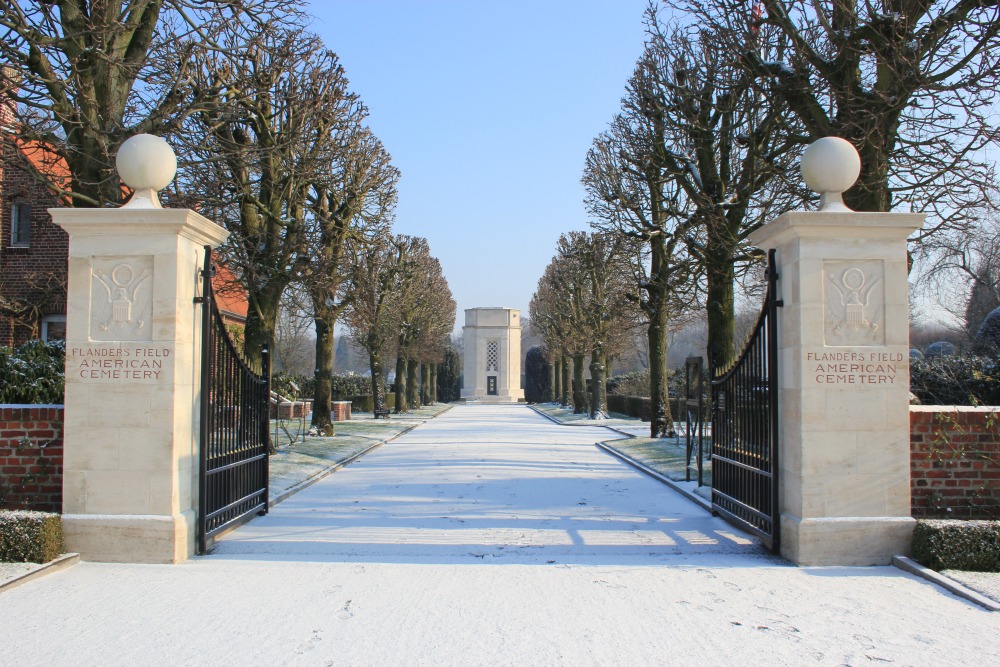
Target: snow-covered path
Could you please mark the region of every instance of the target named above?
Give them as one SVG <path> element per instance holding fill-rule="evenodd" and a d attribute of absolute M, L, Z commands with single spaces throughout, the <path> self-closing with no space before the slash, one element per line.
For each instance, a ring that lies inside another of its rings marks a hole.
<path fill-rule="evenodd" d="M 523 406 L 458 406 L 274 508 L 271 513 L 222 538 L 213 555 L 375 562 L 451 563 L 488 562 L 519 563 L 648 563 L 684 553 L 760 553 L 757 541 L 707 513 L 659 483 L 640 474 L 594 447 L 596 441 L 620 437 L 604 428 L 560 427 Z"/>
<path fill-rule="evenodd" d="M 556 427 L 523 408 L 458 407 L 321 482 L 226 537 L 213 555 L 175 566 L 84 563 L 0 594 L 0 664 L 21 666 L 104 665 L 697 665 L 923 665 L 1000 664 L 1000 613 L 990 613 L 893 568 L 796 568 L 762 555 L 738 533 L 593 447 L 593 441 L 608 437 L 601 429 Z"/>

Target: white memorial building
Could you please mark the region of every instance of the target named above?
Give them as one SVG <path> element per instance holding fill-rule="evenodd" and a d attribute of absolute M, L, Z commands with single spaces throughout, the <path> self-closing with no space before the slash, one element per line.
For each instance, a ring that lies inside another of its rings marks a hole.
<path fill-rule="evenodd" d="M 463 387 L 461 396 L 463 400 L 501 403 L 522 401 L 525 395 L 520 385 L 521 339 L 520 311 L 515 309 L 493 307 L 465 309 Z"/>

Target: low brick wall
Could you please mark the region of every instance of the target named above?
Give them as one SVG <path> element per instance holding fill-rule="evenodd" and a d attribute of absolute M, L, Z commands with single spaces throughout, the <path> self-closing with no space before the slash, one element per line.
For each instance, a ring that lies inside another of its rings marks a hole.
<path fill-rule="evenodd" d="M 62 508 L 63 453 L 63 429 L 64 415 L 63 406 L 39 405 L 0 405 L 0 509 L 27 509 L 60 512 Z"/>
<path fill-rule="evenodd" d="M 911 514 L 916 518 L 992 519 L 1000 519 L 1000 407 L 930 406 L 910 406 L 911 440 Z"/>

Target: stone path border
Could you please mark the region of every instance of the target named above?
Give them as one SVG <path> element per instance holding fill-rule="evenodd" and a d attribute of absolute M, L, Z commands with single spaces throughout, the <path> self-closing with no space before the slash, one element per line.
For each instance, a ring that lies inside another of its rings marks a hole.
<path fill-rule="evenodd" d="M 1000 603 L 993 600 L 970 589 L 958 582 L 948 577 L 926 567 L 907 557 L 898 555 L 893 557 L 892 564 L 897 568 L 926 580 L 960 597 L 975 603 L 990 611 L 1000 611 Z"/>
<path fill-rule="evenodd" d="M 33 568 L 22 574 L 5 581 L 0 582 L 0 593 L 7 591 L 46 575 L 66 569 L 80 562 L 80 556 L 76 553 L 68 553 L 60 556 L 53 560 Z"/>

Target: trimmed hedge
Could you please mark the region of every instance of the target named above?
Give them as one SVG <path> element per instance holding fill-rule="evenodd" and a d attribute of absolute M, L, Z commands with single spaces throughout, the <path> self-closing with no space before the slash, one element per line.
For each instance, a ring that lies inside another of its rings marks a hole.
<path fill-rule="evenodd" d="M 358 395 L 354 396 L 346 396 L 340 400 L 352 401 L 352 413 L 357 412 L 373 412 L 373 397 L 370 395 Z M 387 392 L 385 399 L 385 407 L 388 409 L 394 409 L 395 405 L 395 394 L 391 392 Z"/>
<path fill-rule="evenodd" d="M 950 569 L 957 570 L 991 572 L 1000 572 L 1000 521 L 923 520 L 918 521 L 913 534 L 912 551 L 915 559 L 924 565 L 937 571 Z"/>
<path fill-rule="evenodd" d="M 0 514 L 0 562 L 25 562 L 46 563 L 59 556 L 64 550 L 63 534 L 60 514 L 18 510 L 10 511 L 2 510 Z"/>

